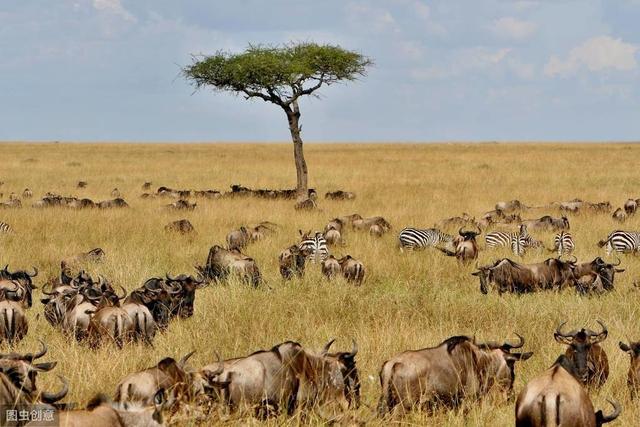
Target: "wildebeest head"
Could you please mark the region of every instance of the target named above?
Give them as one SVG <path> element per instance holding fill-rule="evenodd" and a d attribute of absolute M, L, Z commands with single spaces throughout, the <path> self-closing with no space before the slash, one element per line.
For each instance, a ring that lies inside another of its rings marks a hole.
<path fill-rule="evenodd" d="M 598 257 L 591 262 L 593 270 L 600 276 L 603 286 L 605 290 L 613 290 L 614 286 L 613 285 L 614 281 L 615 273 L 621 273 L 625 271 L 625 269 L 615 268 L 621 264 L 619 257 L 616 264 L 611 263 L 607 263 L 599 257 Z"/>
<path fill-rule="evenodd" d="M 482 231 L 479 227 L 476 226 L 476 227 L 478 231 L 464 231 L 462 226 L 458 231 L 458 235 L 462 237 L 464 241 L 468 241 L 474 239 L 483 232 Z"/>
<path fill-rule="evenodd" d="M 202 287 L 204 283 L 204 279 L 201 277 L 196 278 L 182 274 L 176 277 L 171 277 L 168 273 L 166 276 L 166 283 L 170 288 L 181 290 L 174 297 L 175 303 L 172 308 L 172 315 L 177 315 L 182 318 L 187 318 L 192 316 L 194 311 L 195 292 L 197 288 Z"/>
<path fill-rule="evenodd" d="M 167 286 L 161 278 L 151 278 L 145 282 L 143 288 L 145 302 L 144 303 L 151 312 L 153 317 L 160 329 L 165 329 L 170 319 L 172 308 L 174 304 L 174 295 L 178 295 L 181 291 L 181 286 Z"/>
<path fill-rule="evenodd" d="M 530 358 L 534 354 L 531 352 L 512 352 L 510 350 L 522 348 L 525 342 L 524 338 L 520 335 L 515 333 L 519 340 L 517 343 L 504 342 L 504 343 L 495 342 L 475 343 L 476 346 L 482 350 L 492 353 L 493 356 L 498 356 L 499 364 L 494 367 L 493 378 L 489 378 L 485 380 L 494 381 L 499 386 L 501 390 L 507 393 L 511 393 L 513 389 L 513 385 L 515 380 L 515 363 L 518 361 L 524 361 Z"/>
<path fill-rule="evenodd" d="M 489 284 L 493 281 L 493 270 L 497 267 L 504 262 L 507 263 L 511 263 L 511 261 L 505 258 L 503 258 L 494 262 L 492 265 L 478 266 L 476 262 L 476 267 L 477 271 L 470 274 L 479 278 L 480 284 L 480 291 L 484 294 L 488 294 L 488 288 Z"/>
<path fill-rule="evenodd" d="M 41 341 L 41 350 L 36 353 L 30 353 L 22 354 L 16 353 L 0 354 L 0 372 L 6 375 L 16 388 L 26 395 L 33 402 L 38 394 L 36 380 L 38 372 L 48 372 L 56 366 L 57 362 L 34 363 L 35 360 L 44 356 L 47 352 L 47 347 L 45 343 Z M 63 386 L 62 390 L 56 393 L 40 392 L 40 400 L 45 403 L 53 403 L 63 398 L 68 393 L 68 385 L 66 380 L 60 376 Z"/>
<path fill-rule="evenodd" d="M 352 345 L 352 350 L 349 352 L 343 352 L 329 353 L 329 349 L 336 339 L 331 339 L 324 347 L 321 353 L 321 356 L 338 361 L 340 364 L 340 368 L 344 381 L 344 393 L 350 407 L 358 408 L 360 404 L 360 381 L 355 359 L 358 352 L 358 346 L 354 339 Z"/>
<path fill-rule="evenodd" d="M 20 295 L 19 299 L 13 299 L 23 301 L 27 307 L 32 307 L 32 292 L 36 287 L 33 283 L 32 278 L 38 276 L 38 269 L 34 266 L 32 272 L 21 270 L 13 272 L 10 272 L 7 264 L 4 269 L 0 271 L 0 280 L 4 279 L 13 281 L 19 284 L 20 288 Z"/>
<path fill-rule="evenodd" d="M 583 328 L 579 330 L 573 330 L 567 333 L 562 332 L 562 328 L 567 322 L 562 322 L 557 328 L 554 334 L 554 338 L 558 342 L 568 346 L 567 355 L 574 361 L 577 378 L 586 383 L 588 374 L 588 356 L 592 347 L 598 344 L 606 339 L 608 335 L 608 331 L 606 327 L 602 322 L 598 320 L 602 330 L 598 332 Z"/>

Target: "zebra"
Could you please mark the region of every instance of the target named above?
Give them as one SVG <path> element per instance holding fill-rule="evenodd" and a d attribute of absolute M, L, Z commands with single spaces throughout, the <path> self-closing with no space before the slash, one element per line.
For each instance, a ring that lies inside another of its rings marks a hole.
<path fill-rule="evenodd" d="M 309 259 L 314 263 L 319 261 L 320 262 L 324 261 L 329 255 L 329 251 L 327 243 L 323 235 L 323 233 L 316 231 L 313 237 L 310 232 L 304 234 L 300 231 L 302 237 L 298 247 L 304 256 Z"/>
<path fill-rule="evenodd" d="M 518 232 L 508 232 L 498 231 L 487 233 L 485 236 L 485 241 L 487 248 L 510 247 L 514 255 L 523 256 L 526 249 L 531 248 L 541 247 L 543 246 L 542 242 L 536 240 L 528 234 L 527 226 L 523 224 L 520 227 Z"/>
<path fill-rule="evenodd" d="M 434 247 L 440 244 L 447 244 L 453 242 L 453 236 L 445 233 L 436 228 L 422 229 L 407 227 L 402 230 L 399 234 L 399 241 L 401 250 L 404 249 L 422 249 L 428 247 Z"/>
<path fill-rule="evenodd" d="M 0 221 L 0 234 L 9 234 L 13 233 L 13 228 L 7 223 Z"/>
<path fill-rule="evenodd" d="M 575 248 L 575 244 L 572 237 L 571 233 L 564 231 L 562 231 L 554 236 L 554 250 L 558 252 L 558 257 L 560 257 L 564 254 L 568 254 L 573 252 Z"/>
<path fill-rule="evenodd" d="M 606 247 L 606 251 L 607 255 L 610 255 L 612 251 L 626 253 L 640 251 L 640 232 L 631 231 L 615 230 L 609 234 L 607 238 L 597 243 L 599 247 Z"/>

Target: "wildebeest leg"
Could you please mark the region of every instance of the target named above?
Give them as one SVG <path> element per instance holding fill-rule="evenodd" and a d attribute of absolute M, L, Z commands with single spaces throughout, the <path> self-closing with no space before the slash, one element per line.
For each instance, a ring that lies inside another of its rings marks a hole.
<path fill-rule="evenodd" d="M 279 412 L 278 404 L 270 399 L 264 399 L 256 409 L 256 417 L 262 420 L 266 420 L 268 418 L 272 416 L 277 416 Z"/>
<path fill-rule="evenodd" d="M 298 379 L 297 378 L 294 382 L 293 387 L 291 394 L 288 399 L 287 406 L 287 413 L 289 416 L 293 415 L 297 405 L 297 399 L 299 388 L 300 383 Z"/>

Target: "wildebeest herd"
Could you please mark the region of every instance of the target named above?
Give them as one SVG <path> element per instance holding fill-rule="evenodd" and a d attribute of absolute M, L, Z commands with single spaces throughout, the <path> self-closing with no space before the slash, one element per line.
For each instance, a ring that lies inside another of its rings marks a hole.
<path fill-rule="evenodd" d="M 36 363 L 48 351 L 45 343 L 37 354 L 0 354 L 0 405 L 15 408 L 38 406 L 58 409 L 62 425 L 162 425 L 183 406 L 219 404 L 231 412 L 247 410 L 262 418 L 277 414 L 312 411 L 329 404 L 343 410 L 361 405 L 356 341 L 349 351 L 330 352 L 333 339 L 318 352 L 290 340 L 241 357 L 224 360 L 218 357 L 197 370 L 188 364 L 192 351 L 178 360 L 168 356 L 147 369 L 127 375 L 117 386 L 112 398 L 100 395 L 91 399 L 85 409 L 71 409 L 61 402 L 69 390 L 65 379 L 61 392 L 49 393 L 36 389 L 35 375 L 51 370 L 56 363 Z M 258 288 L 265 282 L 255 260 L 241 251 L 279 231 L 279 225 L 266 220 L 256 224 L 243 224 L 228 233 L 225 245 L 212 245 L 203 266 L 196 266 L 196 273 L 153 277 L 131 292 L 112 286 L 108 278 L 93 276 L 74 266 L 101 261 L 107 254 L 99 248 L 61 260 L 59 275 L 41 286 L 45 320 L 63 334 L 95 348 L 112 341 L 117 347 L 138 343 L 151 346 L 157 333 L 164 333 L 172 318 L 192 318 L 196 293 L 210 285 L 234 279 Z M 530 208 L 516 200 L 499 203 L 477 221 L 467 214 L 442 220 L 434 229 L 404 228 L 399 233 L 399 245 L 404 251 L 433 247 L 465 265 L 478 259 L 479 251 L 505 247 L 520 258 L 528 251 L 558 254 L 538 263 L 523 264 L 506 257 L 476 268 L 471 274 L 478 278 L 483 295 L 493 288 L 500 294 L 574 288 L 581 294 L 598 294 L 612 290 L 620 262 L 606 262 L 601 256 L 586 262 L 564 258 L 576 249 L 567 216 L 545 215 L 531 220 L 521 216 Z M 449 337 L 434 347 L 402 352 L 386 360 L 380 368 L 380 394 L 376 415 L 385 418 L 407 410 L 431 411 L 440 406 L 455 407 L 467 401 L 478 401 L 491 392 L 512 396 L 517 362 L 529 360 L 533 352 L 519 352 L 526 340 L 519 334 L 517 342 L 481 342 L 463 335 Z M 516 426 L 567 425 L 596 426 L 617 419 L 623 408 L 612 398 L 610 414 L 595 410 L 588 391 L 602 386 L 610 375 L 607 355 L 600 345 L 610 334 L 602 321 L 597 331 L 584 328 L 564 332 L 565 321 L 554 330 L 554 339 L 568 348 L 549 369 L 527 383 L 515 402 Z M 277 256 L 282 279 L 303 278 L 307 267 L 315 265 L 328 280 L 341 276 L 348 285 L 363 286 L 367 270 L 362 262 L 347 253 L 337 257 L 351 233 L 364 232 L 379 238 L 393 229 L 384 217 L 353 214 L 330 219 L 321 231 L 299 231 L 299 236 Z M 0 339 L 12 346 L 29 332 L 25 312 L 32 307 L 38 269 L 13 271 L 7 266 L 0 271 Z M 608 252 L 627 253 L 640 251 L 640 233 L 616 230 L 595 244 Z M 33 206 L 102 207 L 123 207 L 127 205 L 113 189 L 114 200 L 97 204 L 89 200 L 47 194 Z M 640 342 L 619 342 L 619 348 L 631 357 L 627 383 L 634 398 L 640 390 Z M 578 212 L 609 213 L 612 205 L 576 200 L 549 204 L 548 208 L 574 214 Z M 187 197 L 215 197 L 212 189 L 199 193 L 160 187 L 155 196 L 176 198 L 190 206 Z M 233 186 L 231 193 L 268 198 L 288 198 L 290 194 Z M 189 234 L 195 229 L 187 219 L 168 224 L 166 230 Z M 528 233 L 548 230 L 557 233 L 548 245 Z M 352 200 L 355 194 L 340 191 L 326 194 L 327 199 Z M 9 224 L 0 222 L 0 233 L 14 232 Z M 635 213 L 630 207 L 632 199 L 624 205 L 627 216 Z M 457 227 L 457 236 L 446 232 L 449 227 Z M 484 233 L 485 246 L 478 241 Z M 25 190 L 23 198 L 33 197 Z"/>

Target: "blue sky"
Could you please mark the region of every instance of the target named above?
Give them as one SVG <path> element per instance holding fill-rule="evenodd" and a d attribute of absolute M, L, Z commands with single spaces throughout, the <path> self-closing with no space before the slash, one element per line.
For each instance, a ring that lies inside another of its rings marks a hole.
<path fill-rule="evenodd" d="M 335 86 L 322 91 L 322 98 L 301 101 L 303 137 L 308 141 L 566 140 L 640 140 L 640 0 L 447 0 L 325 1 L 293 0 L 178 1 L 170 0 L 1 0 L 0 9 L 0 140 L 253 141 L 289 140 L 286 118 L 276 106 L 204 90 L 196 92 L 179 76 L 180 66 L 190 63 L 190 54 L 210 53 L 220 49 L 239 51 L 249 43 L 281 43 L 291 40 L 338 44 L 363 53 L 376 60 L 367 77 L 353 84 Z"/>

